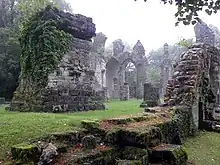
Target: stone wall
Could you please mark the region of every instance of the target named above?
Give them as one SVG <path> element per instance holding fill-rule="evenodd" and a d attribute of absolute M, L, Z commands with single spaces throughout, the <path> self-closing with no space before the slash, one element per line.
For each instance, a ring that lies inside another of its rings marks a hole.
<path fill-rule="evenodd" d="M 174 72 L 171 80 L 169 80 L 166 90 L 165 99 L 165 104 L 171 106 L 179 105 L 183 105 L 189 107 L 191 113 L 193 118 L 192 119 L 194 126 L 198 128 L 203 126 L 203 120 L 213 120 L 215 107 L 219 107 L 216 97 L 218 94 L 219 88 L 220 54 L 220 50 L 214 46 L 215 37 L 211 29 L 200 19 L 195 27 L 196 41 L 197 43 L 192 45 L 186 52 L 182 53 L 179 62 L 174 65 Z"/>
<path fill-rule="evenodd" d="M 97 33 L 93 40 L 92 47 L 90 54 L 90 68 L 95 71 L 95 89 L 98 90 L 102 90 L 104 86 L 105 88 L 106 86 L 106 62 L 104 58 L 105 52 L 105 43 L 107 39 L 107 37 L 102 33 Z"/>
<path fill-rule="evenodd" d="M 35 111 L 58 112 L 70 112 L 90 110 L 101 109 L 106 109 L 102 101 L 96 99 L 95 84 L 95 70 L 91 68 L 90 59 L 90 53 L 92 48 L 92 44 L 91 40 L 95 35 L 95 25 L 90 18 L 77 14 L 70 17 L 71 18 L 70 23 L 73 19 L 75 24 L 70 28 L 75 29 L 70 33 L 73 37 L 69 52 L 63 57 L 58 66 L 56 70 L 48 76 L 48 84 L 42 89 L 40 89 L 40 93 L 37 94 L 36 100 L 25 100 L 22 96 L 27 95 L 26 90 L 21 81 L 20 85 L 15 94 L 11 106 L 12 110 L 20 110 L 25 109 L 28 111 Z"/>
<path fill-rule="evenodd" d="M 177 65 L 175 66 L 174 71 L 172 78 L 168 83 L 167 90 L 166 88 L 165 103 L 168 105 L 185 105 L 190 107 L 194 110 L 192 112 L 194 116 L 194 122 L 198 127 L 199 120 L 203 120 L 209 116 L 204 116 L 202 115 L 199 119 L 199 114 L 207 112 L 207 107 L 214 109 L 209 106 L 213 106 L 212 102 L 215 102 L 216 91 L 215 82 L 213 84 L 213 67 L 218 67 L 220 63 L 214 63 L 213 60 L 215 59 L 219 59 L 220 55 L 220 51 L 216 48 L 202 43 L 198 43 L 191 46 L 188 51 L 182 54 L 181 58 Z"/>

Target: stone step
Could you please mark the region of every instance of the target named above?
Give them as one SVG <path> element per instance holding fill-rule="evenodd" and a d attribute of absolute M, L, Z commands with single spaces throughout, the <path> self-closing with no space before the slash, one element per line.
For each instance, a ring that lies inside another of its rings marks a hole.
<path fill-rule="evenodd" d="M 160 163 L 162 162 L 166 163 L 170 165 L 182 165 L 187 163 L 188 157 L 186 152 L 182 146 L 181 145 L 167 144 L 161 144 L 161 145 L 151 148 L 150 154 L 151 162 L 154 163 Z"/>

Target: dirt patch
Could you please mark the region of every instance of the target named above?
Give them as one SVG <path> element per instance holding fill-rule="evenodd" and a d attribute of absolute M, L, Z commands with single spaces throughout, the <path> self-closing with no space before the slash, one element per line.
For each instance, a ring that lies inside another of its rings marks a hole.
<path fill-rule="evenodd" d="M 151 114 L 148 116 L 147 116 L 146 120 L 141 121 L 137 122 L 129 122 L 125 124 L 115 124 L 115 122 L 111 122 L 111 120 L 105 120 L 101 122 L 100 127 L 102 129 L 106 131 L 112 130 L 113 129 L 117 127 L 118 128 L 128 129 L 141 128 L 155 125 L 163 123 L 171 120 L 171 116 L 169 112 L 162 112 L 164 113 Z M 141 117 L 136 115 L 131 117 Z M 119 119 L 127 119 L 123 117 L 124 118 L 116 118 Z M 114 119 L 116 119 L 115 117 Z"/>
<path fill-rule="evenodd" d="M 67 153 L 60 154 L 60 156 L 54 161 L 53 165 L 66 165 L 70 163 L 71 162 L 76 162 L 76 165 L 77 165 L 78 158 L 79 159 L 86 159 L 86 157 L 90 158 L 94 157 L 95 159 L 96 155 L 98 158 L 101 154 L 102 153 L 111 150 L 112 148 L 108 146 L 102 144 L 96 145 L 98 146 L 94 149 L 85 151 L 84 150 L 81 143 L 80 143 L 69 149 Z"/>

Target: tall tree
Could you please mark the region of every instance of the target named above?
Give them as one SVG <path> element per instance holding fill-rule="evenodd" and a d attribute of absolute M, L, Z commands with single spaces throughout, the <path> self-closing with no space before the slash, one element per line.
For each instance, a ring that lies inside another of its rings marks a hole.
<path fill-rule="evenodd" d="M 149 64 L 147 71 L 147 76 L 149 81 L 153 83 L 159 83 L 160 79 L 161 66 L 164 56 L 164 49 L 165 48 L 161 47 L 160 48 L 156 50 L 152 50 L 149 54 L 148 58 Z M 181 53 L 188 49 L 189 46 L 192 45 L 193 41 L 193 39 L 181 39 L 180 41 L 173 45 L 169 45 L 168 51 L 169 53 L 169 59 L 170 59 L 172 63 L 174 63 L 179 60 L 180 56 Z"/>
<path fill-rule="evenodd" d="M 48 0 L 0 0 L 0 97 L 5 97 L 8 99 L 12 98 L 13 93 L 16 88 L 18 84 L 19 75 L 20 71 L 20 56 L 21 50 L 20 45 L 18 39 L 20 36 L 21 25 L 27 21 L 33 14 L 43 8 L 49 3 L 51 3 L 55 5 L 59 8 L 66 11 L 72 11 L 68 3 L 64 0 L 52 0 L 54 1 Z"/>
<path fill-rule="evenodd" d="M 20 51 L 21 51 L 20 46 L 18 40 L 18 34 L 13 29 L 7 28 L 0 28 L 0 97 L 5 97 L 8 99 L 12 98 L 13 93 L 16 88 L 18 84 L 18 79 L 20 71 L 19 63 Z"/>
<path fill-rule="evenodd" d="M 20 27 L 21 29 L 23 25 L 22 24 L 26 23 L 30 18 L 31 17 L 32 17 L 34 13 L 38 12 L 42 9 L 44 8 L 49 4 L 53 5 L 57 7 L 62 10 L 69 11 L 67 12 L 72 12 L 71 6 L 64 0 L 23 0 L 18 3 L 18 8 L 20 15 Z"/>

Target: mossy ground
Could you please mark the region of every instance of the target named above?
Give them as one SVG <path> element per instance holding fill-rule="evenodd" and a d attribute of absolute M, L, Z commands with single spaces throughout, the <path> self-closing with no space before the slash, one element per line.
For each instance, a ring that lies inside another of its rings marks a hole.
<path fill-rule="evenodd" d="M 40 113 L 32 113 L 10 112 L 4 111 L 4 107 L 0 107 L 0 161 L 6 157 L 6 153 L 10 151 L 10 146 L 27 141 L 33 138 L 36 138 L 50 133 L 63 131 L 70 131 L 79 127 L 80 121 L 84 120 L 105 119 L 113 117 L 122 116 L 130 114 L 136 114 L 144 111 L 139 106 L 142 101 L 140 100 L 132 100 L 125 102 L 118 101 L 114 100 L 106 103 L 108 110 L 101 111 L 101 110 L 94 111 L 65 114 Z"/>
<path fill-rule="evenodd" d="M 6 156 L 7 152 L 9 152 L 11 146 L 20 143 L 27 141 L 30 139 L 45 135 L 54 132 L 63 132 L 67 130 L 70 131 L 78 128 L 82 120 L 106 119 L 112 117 L 122 116 L 130 114 L 136 114 L 144 110 L 138 107 L 141 103 L 141 100 L 132 100 L 127 102 L 113 101 L 109 102 L 111 103 L 106 103 L 109 109 L 105 111 L 93 111 L 76 113 L 68 114 L 60 114 L 38 113 L 31 113 L 9 112 L 5 111 L 4 107 L 0 107 L 0 163 Z M 199 165 L 219 165 L 220 159 L 219 157 L 220 153 L 220 134 L 216 133 L 206 132 L 201 132 L 197 137 L 191 138 L 186 141 L 184 145 L 189 155 L 189 159 Z"/>

